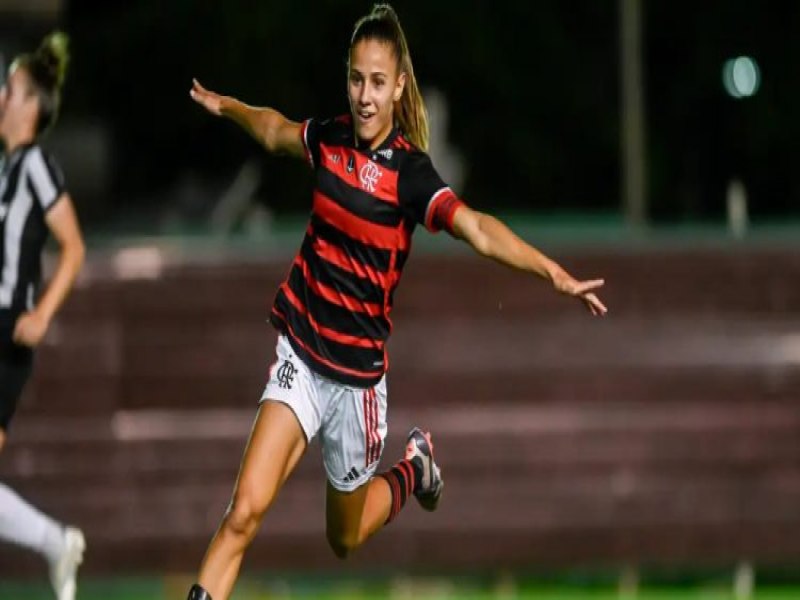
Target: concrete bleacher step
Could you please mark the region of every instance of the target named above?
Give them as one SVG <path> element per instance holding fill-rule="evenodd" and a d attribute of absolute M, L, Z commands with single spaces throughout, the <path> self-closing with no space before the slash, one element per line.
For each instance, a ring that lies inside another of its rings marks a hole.
<path fill-rule="evenodd" d="M 540 369 L 525 373 L 448 375 L 398 364 L 390 373 L 388 384 L 390 409 L 415 407 L 446 408 L 463 403 L 544 405 L 552 402 L 611 403 L 621 398 L 648 403 L 702 403 L 711 397 L 732 404 L 754 402 L 795 402 L 800 384 L 800 369 L 743 369 L 735 371 L 708 369 L 609 369 L 601 367 L 577 371 L 568 369 Z M 19 415 L 59 415 L 106 413 L 119 409 L 195 408 L 210 409 L 254 410 L 263 390 L 271 362 L 265 355 L 263 361 L 257 360 L 248 373 L 205 372 L 191 373 L 156 373 L 114 377 L 109 375 L 93 377 L 80 375 L 65 378 L 52 376 L 42 364 L 26 390 Z"/>
<path fill-rule="evenodd" d="M 417 531 L 527 532 L 532 536 L 555 530 L 654 527 L 669 525 L 724 526 L 735 528 L 746 525 L 783 523 L 787 530 L 800 532 L 800 516 L 796 509 L 800 494 L 797 475 L 791 483 L 765 480 L 746 483 L 735 477 L 709 473 L 694 475 L 673 471 L 662 474 L 642 473 L 626 477 L 576 473 L 556 479 L 505 473 L 448 479 L 441 512 L 432 516 L 414 507 L 403 514 L 402 528 Z M 120 478 L 115 482 L 80 485 L 67 490 L 62 486 L 17 486 L 18 491 L 43 509 L 79 524 L 97 539 L 186 537 L 203 530 L 213 532 L 230 498 L 233 478 L 204 481 L 164 481 L 159 485 L 137 485 L 137 481 Z M 264 521 L 264 528 L 274 532 L 301 535 L 312 531 L 324 532 L 324 477 L 293 477 L 286 485 Z"/>
<path fill-rule="evenodd" d="M 601 428 L 566 431 L 511 432 L 507 434 L 439 431 L 434 437 L 438 461 L 448 474 L 459 477 L 497 473 L 510 476 L 521 471 L 549 481 L 563 473 L 592 474 L 612 478 L 625 473 L 634 476 L 654 470 L 670 476 L 677 470 L 689 478 L 702 473 L 757 481 L 781 475 L 792 477 L 800 473 L 800 438 L 797 427 L 776 427 L 750 431 L 709 427 L 692 430 L 641 428 L 632 428 L 626 431 Z M 195 481 L 205 478 L 230 479 L 238 468 L 246 438 L 244 432 L 240 439 L 185 439 L 124 441 L 113 439 L 55 441 L 16 439 L 9 444 L 0 473 L 8 481 L 36 480 L 43 486 L 71 482 L 78 484 L 124 479 L 141 485 Z M 297 468 L 297 474 L 323 477 L 319 446 L 314 442 Z M 381 462 L 386 468 L 401 456 L 405 430 L 393 429 Z"/>
<path fill-rule="evenodd" d="M 604 277 L 607 285 L 602 292 L 614 314 L 645 313 L 652 316 L 671 314 L 710 315 L 731 314 L 796 315 L 800 304 L 800 289 L 794 284 L 800 277 L 800 258 L 789 251 L 743 248 L 739 251 L 729 249 L 698 249 L 664 252 L 624 252 L 598 251 L 563 256 L 564 265 L 579 278 Z M 133 280 L 120 283 L 107 280 L 94 281 L 77 291 L 63 311 L 70 315 L 96 315 L 98 310 L 139 317 L 165 315 L 183 311 L 188 315 L 248 311 L 267 312 L 277 288 L 286 275 L 290 264 L 280 263 L 225 264 L 177 267 L 166 270 L 157 280 Z M 440 313 L 467 315 L 479 315 L 499 308 L 512 315 L 536 313 L 546 317 L 571 313 L 574 307 L 549 290 L 545 283 L 466 254 L 445 257 L 446 268 L 442 268 L 443 258 L 434 256 L 415 256 L 409 263 L 397 295 L 397 313 L 413 315 Z M 458 302 L 453 301 L 453 293 L 458 293 Z"/>
<path fill-rule="evenodd" d="M 717 396 L 733 402 L 748 398 L 793 398 L 800 379 L 793 342 L 800 320 L 751 319 L 694 321 L 675 318 L 649 321 L 640 317 L 601 322 L 579 319 L 519 320 L 511 325 L 498 316 L 467 321 L 451 318 L 410 320 L 390 341 L 390 396 L 412 403 L 440 402 L 445 381 L 448 399 L 457 400 L 477 398 L 530 401 L 550 398 L 589 397 L 605 401 L 622 395 L 659 401 Z M 38 399 L 24 404 L 60 409 L 64 406 L 154 407 L 190 404 L 200 406 L 243 406 L 257 401 L 274 358 L 275 334 L 264 321 L 229 320 L 184 330 L 183 325 L 111 331 L 111 327 L 80 334 L 77 328 L 63 327 L 65 333 L 40 351 L 35 376 L 26 393 Z"/>

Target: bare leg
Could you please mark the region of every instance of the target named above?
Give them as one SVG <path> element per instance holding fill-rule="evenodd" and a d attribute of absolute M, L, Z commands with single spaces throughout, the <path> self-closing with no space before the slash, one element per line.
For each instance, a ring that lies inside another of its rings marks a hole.
<path fill-rule="evenodd" d="M 200 569 L 199 584 L 205 588 L 214 600 L 227 600 L 237 578 L 244 552 L 257 532 L 264 514 L 271 504 L 288 476 L 292 472 L 307 446 L 304 433 L 292 410 L 282 403 L 266 400 L 260 407 L 243 457 L 232 500 L 219 528 L 210 544 Z"/>
<path fill-rule="evenodd" d="M 327 486 L 326 503 L 327 538 L 332 549 L 339 558 L 345 558 L 387 522 L 392 504 L 392 493 L 388 483 L 382 476 L 377 476 L 351 493 L 338 491 L 328 482 Z"/>
<path fill-rule="evenodd" d="M 352 492 L 342 492 L 335 489 L 329 481 L 327 485 L 326 506 L 327 536 L 330 546 L 339 558 L 344 558 L 399 514 L 410 494 L 415 494 L 423 508 L 430 511 L 437 508 L 443 485 L 440 472 L 433 459 L 433 445 L 429 435 L 415 428 L 409 435 L 404 458 L 387 471 L 376 477 Z"/>

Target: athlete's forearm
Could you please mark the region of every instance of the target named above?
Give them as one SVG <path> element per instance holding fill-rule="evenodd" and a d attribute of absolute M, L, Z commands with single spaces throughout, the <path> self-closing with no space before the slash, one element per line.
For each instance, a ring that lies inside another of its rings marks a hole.
<path fill-rule="evenodd" d="M 478 252 L 501 263 L 516 269 L 537 274 L 544 278 L 552 281 L 563 269 L 554 261 L 537 249 L 521 239 L 507 226 L 496 218 L 490 215 L 479 213 L 477 225 L 478 231 L 477 242 L 473 245 Z"/>
<path fill-rule="evenodd" d="M 62 247 L 57 268 L 45 291 L 35 309 L 49 323 L 66 298 L 83 263 L 85 255 L 85 247 L 80 239 Z"/>
<path fill-rule="evenodd" d="M 265 107 L 253 107 L 231 97 L 225 97 L 221 100 L 220 113 L 235 122 L 257 141 L 269 151 L 274 153 L 277 149 L 277 134 L 281 126 L 285 121 L 285 117 L 276 110 Z"/>

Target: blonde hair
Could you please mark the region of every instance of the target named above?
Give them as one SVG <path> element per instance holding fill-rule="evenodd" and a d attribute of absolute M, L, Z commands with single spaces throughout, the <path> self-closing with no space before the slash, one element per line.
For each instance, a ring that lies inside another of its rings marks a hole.
<path fill-rule="evenodd" d="M 41 134 L 54 124 L 57 118 L 61 102 L 61 92 L 66 76 L 67 67 L 69 60 L 69 37 L 62 32 L 54 32 L 44 38 L 36 52 L 21 55 L 13 61 L 11 69 L 24 68 L 30 78 L 33 85 L 33 92 L 37 94 L 39 101 L 39 116 L 37 124 L 37 134 Z"/>
<path fill-rule="evenodd" d="M 406 73 L 406 81 L 401 98 L 395 104 L 395 113 L 398 124 L 409 141 L 423 151 L 427 151 L 429 144 L 429 127 L 427 111 L 416 79 L 406 38 L 396 13 L 389 4 L 376 4 L 370 13 L 360 19 L 356 24 L 351 38 L 350 51 L 361 41 L 373 39 L 390 44 L 397 59 L 398 73 Z"/>

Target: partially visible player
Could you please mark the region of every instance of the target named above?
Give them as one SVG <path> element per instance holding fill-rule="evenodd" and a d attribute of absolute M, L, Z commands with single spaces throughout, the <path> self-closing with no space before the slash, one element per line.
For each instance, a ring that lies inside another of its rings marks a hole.
<path fill-rule="evenodd" d="M 348 70 L 350 113 L 333 119 L 292 122 L 273 109 L 252 107 L 194 84 L 190 96 L 211 113 L 233 119 L 273 153 L 282 153 L 306 160 L 317 176 L 311 218 L 304 241 L 286 281 L 280 285 L 270 319 L 279 332 L 277 353 L 245 453 L 231 503 L 202 563 L 198 581 L 189 592 L 189 600 L 228 600 L 245 551 L 258 530 L 262 518 L 313 437 L 319 434 L 327 476 L 326 523 L 328 542 L 336 555 L 343 558 L 399 514 L 409 496 L 415 496 L 423 508 L 434 511 L 442 496 L 443 478 L 434 458 L 430 435 L 416 428 L 409 434 L 405 456 L 386 472 L 376 474 L 386 435 L 386 351 L 393 297 L 409 254 L 412 231 L 419 224 L 434 232 L 442 229 L 473 247 L 479 254 L 550 281 L 557 291 L 580 299 L 595 316 L 607 311 L 593 291 L 603 285 L 603 280 L 577 281 L 561 267 L 518 237 L 497 219 L 468 208 L 440 178 L 427 155 L 428 125 L 424 104 L 417 85 L 406 40 L 395 12 L 387 5 L 379 5 L 357 23 L 350 44 Z"/>
<path fill-rule="evenodd" d="M 39 136 L 53 125 L 57 117 L 68 58 L 66 34 L 57 33 L 48 36 L 34 53 L 21 55 L 12 62 L 0 93 L 0 134 L 4 147 L 0 173 L 0 366 L 0 452 L 3 447 L 22 390 L 31 373 L 35 348 L 42 340 L 54 315 L 68 294 L 84 259 L 84 244 L 73 204 L 66 190 L 63 176 L 53 157 L 38 145 Z M 84 536 L 79 529 L 62 525 L 30 505 L 7 486 L 0 482 L 0 539 L 37 551 L 47 560 L 53 589 L 58 600 L 74 600 L 76 591 L 76 575 L 85 547 Z M 61 245 L 58 265 L 45 290 L 41 290 L 41 253 L 49 233 Z"/>

